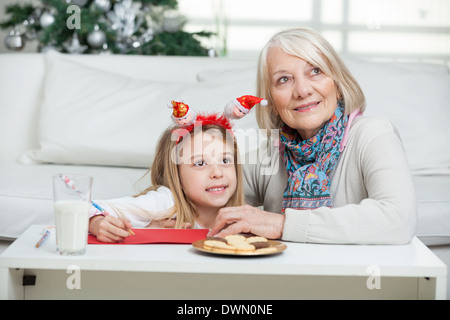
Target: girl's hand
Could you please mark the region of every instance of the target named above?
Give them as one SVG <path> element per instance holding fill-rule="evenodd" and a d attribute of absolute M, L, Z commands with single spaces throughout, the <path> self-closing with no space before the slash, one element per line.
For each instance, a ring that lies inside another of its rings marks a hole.
<path fill-rule="evenodd" d="M 255 207 L 248 205 L 237 207 L 229 207 L 221 208 L 216 218 L 214 227 L 210 231 L 209 236 L 224 237 L 231 234 L 244 233 L 250 233 L 270 239 L 277 239 L 281 238 L 283 231 L 285 216 L 280 214 L 273 213 L 261 210 Z"/>
<path fill-rule="evenodd" d="M 132 228 L 132 226 L 129 220 L 125 218 L 117 218 L 113 216 L 95 216 L 90 219 L 89 224 L 89 229 L 90 233 L 96 236 L 99 241 L 106 242 L 117 242 L 122 241 L 127 238 L 130 234 L 128 230 Z"/>

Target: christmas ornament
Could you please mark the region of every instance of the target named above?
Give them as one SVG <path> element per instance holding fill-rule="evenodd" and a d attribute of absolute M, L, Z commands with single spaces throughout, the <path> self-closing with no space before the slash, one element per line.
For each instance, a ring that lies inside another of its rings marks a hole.
<path fill-rule="evenodd" d="M 72 37 L 71 41 L 64 43 L 63 46 L 68 53 L 75 54 L 80 54 L 87 50 L 88 46 L 84 45 L 81 45 L 77 32 L 74 32 Z"/>
<path fill-rule="evenodd" d="M 95 0 L 95 7 L 99 10 L 103 12 L 106 12 L 110 10 L 111 6 L 111 1 L 109 0 Z"/>
<path fill-rule="evenodd" d="M 4 43 L 7 48 L 12 50 L 16 50 L 18 51 L 24 48 L 25 44 L 25 40 L 23 36 L 21 35 L 18 27 L 16 26 L 5 39 Z"/>
<path fill-rule="evenodd" d="M 178 102 L 172 100 L 168 105 L 169 108 L 173 108 L 173 112 L 171 116 L 172 120 L 178 125 L 182 126 L 186 126 L 194 123 L 196 119 L 197 115 L 197 113 L 193 110 L 186 104 L 182 102 Z"/>
<path fill-rule="evenodd" d="M 186 22 L 186 21 L 185 17 L 184 17 L 173 10 L 171 10 L 164 13 L 164 17 L 162 25 L 162 29 L 167 32 L 173 33 L 178 31 L 182 29 L 182 28 Z"/>
<path fill-rule="evenodd" d="M 81 6 L 85 6 L 87 4 L 88 0 L 66 0 L 67 3 L 73 5 Z"/>
<path fill-rule="evenodd" d="M 135 3 L 131 0 L 123 0 L 123 1 L 114 5 L 113 11 L 107 12 L 107 18 L 111 21 L 113 30 L 117 30 L 119 38 L 127 38 L 134 34 L 139 27 L 143 21 L 143 17 L 140 17 L 136 22 L 136 18 L 141 8 L 141 4 Z"/>
<path fill-rule="evenodd" d="M 256 104 L 260 103 L 260 105 L 265 106 L 268 104 L 268 101 L 254 96 L 246 95 L 241 97 L 234 99 L 228 103 L 225 107 L 224 113 L 227 118 L 233 119 L 237 119 L 241 118 L 247 114 Z"/>
<path fill-rule="evenodd" d="M 105 32 L 100 29 L 98 25 L 95 25 L 93 31 L 88 34 L 87 38 L 87 42 L 89 46 L 96 49 L 101 48 L 106 41 L 106 36 Z"/>
<path fill-rule="evenodd" d="M 49 12 L 43 12 L 39 20 L 41 27 L 46 28 L 53 24 L 55 22 L 55 18 L 54 15 Z"/>

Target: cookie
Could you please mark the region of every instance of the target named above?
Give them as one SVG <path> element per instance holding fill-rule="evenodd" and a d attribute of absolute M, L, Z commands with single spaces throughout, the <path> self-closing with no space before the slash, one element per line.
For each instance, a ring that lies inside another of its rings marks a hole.
<path fill-rule="evenodd" d="M 251 245 L 255 247 L 256 250 L 264 248 L 266 248 L 270 247 L 270 246 L 269 242 L 265 241 L 259 241 L 257 242 L 252 242 Z"/>
<path fill-rule="evenodd" d="M 234 253 L 236 250 L 236 248 L 224 242 L 216 240 L 205 240 L 203 244 L 203 248 L 214 252 L 227 253 Z"/>
<path fill-rule="evenodd" d="M 269 241 L 264 237 L 258 236 L 254 236 L 246 238 L 246 241 L 250 243 L 255 242 L 265 242 Z"/>
<path fill-rule="evenodd" d="M 240 235 L 227 235 L 229 236 L 225 236 L 225 239 L 228 243 L 233 242 L 241 242 L 246 240 L 246 238 L 244 236 Z"/>
<path fill-rule="evenodd" d="M 236 253 L 243 253 L 254 252 L 255 250 L 255 246 L 244 241 L 237 241 L 230 244 L 236 248 Z"/>
<path fill-rule="evenodd" d="M 227 240 L 223 238 L 217 237 L 207 237 L 206 240 L 213 240 L 220 241 L 226 243 L 227 243 Z"/>
<path fill-rule="evenodd" d="M 278 251 L 276 248 L 271 246 L 270 242 L 264 237 L 252 235 L 245 234 L 243 235 L 240 234 L 236 235 L 228 235 L 223 238 L 215 237 L 207 237 L 203 243 L 203 248 L 210 251 L 215 252 L 225 253 L 232 254 L 242 254 L 265 253 L 270 253 Z"/>

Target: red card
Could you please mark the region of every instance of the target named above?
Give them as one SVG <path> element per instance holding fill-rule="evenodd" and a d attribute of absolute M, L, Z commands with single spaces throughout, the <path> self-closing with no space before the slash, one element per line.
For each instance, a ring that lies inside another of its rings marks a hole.
<path fill-rule="evenodd" d="M 134 244 L 154 244 L 158 243 L 173 244 L 190 244 L 198 240 L 205 239 L 209 231 L 208 229 L 132 229 L 136 236 L 131 235 L 122 242 L 111 243 L 107 243 L 98 241 L 96 237 L 92 235 L 88 235 L 88 244 L 125 244 L 129 245 Z"/>

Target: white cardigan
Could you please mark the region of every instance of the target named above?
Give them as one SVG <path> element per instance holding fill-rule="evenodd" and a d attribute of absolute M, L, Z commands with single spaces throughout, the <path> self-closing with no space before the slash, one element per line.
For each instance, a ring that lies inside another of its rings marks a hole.
<path fill-rule="evenodd" d="M 396 130 L 388 120 L 368 117 L 360 117 L 353 122 L 348 134 L 346 146 L 339 159 L 334 171 L 330 174 L 331 182 L 330 191 L 333 203 L 333 208 L 322 207 L 314 210 L 299 210 L 287 209 L 282 240 L 300 242 L 358 244 L 404 244 L 409 242 L 414 235 L 417 217 L 417 207 L 414 188 L 405 153 L 399 136 Z M 287 172 L 276 147 L 270 151 L 272 168 L 276 170 L 271 174 L 261 171 L 268 169 L 260 163 L 244 165 L 246 201 L 253 206 L 264 206 L 264 210 L 277 213 L 281 212 L 282 197 L 287 183 Z"/>

